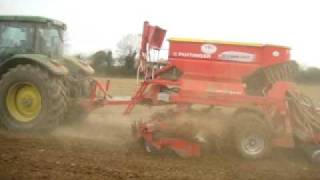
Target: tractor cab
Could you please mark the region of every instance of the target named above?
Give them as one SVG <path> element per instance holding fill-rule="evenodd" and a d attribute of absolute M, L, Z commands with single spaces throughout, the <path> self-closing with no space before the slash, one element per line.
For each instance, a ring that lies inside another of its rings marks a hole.
<path fill-rule="evenodd" d="M 55 58 L 61 58 L 63 54 L 63 33 L 66 28 L 65 24 L 61 22 L 47 18 L 31 16 L 0 16 L 0 61 L 8 58 L 16 54 L 40 54 Z"/>

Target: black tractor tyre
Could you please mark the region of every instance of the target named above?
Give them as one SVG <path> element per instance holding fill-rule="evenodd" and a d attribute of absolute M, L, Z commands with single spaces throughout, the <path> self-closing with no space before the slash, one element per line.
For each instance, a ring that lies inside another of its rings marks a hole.
<path fill-rule="evenodd" d="M 67 124 L 67 125 L 81 122 L 87 118 L 89 114 L 78 102 L 82 100 L 80 99 L 85 99 L 90 98 L 91 91 L 94 85 L 95 85 L 93 80 L 89 77 L 77 76 L 71 76 L 66 78 L 64 82 L 65 83 L 65 87 L 67 106 L 67 111 L 64 119 L 63 124 Z"/>
<path fill-rule="evenodd" d="M 237 115 L 236 120 L 233 131 L 234 142 L 237 152 L 244 158 L 253 160 L 257 159 L 261 159 L 266 157 L 270 155 L 272 149 L 271 138 L 270 128 L 264 123 L 262 118 L 258 115 L 254 113 L 244 113 Z"/>
<path fill-rule="evenodd" d="M 1 77 L 0 84 L 0 112 L 1 116 L 0 121 L 3 126 L 9 130 L 18 131 L 28 131 L 51 130 L 57 126 L 64 116 L 66 105 L 64 97 L 64 87 L 61 78 L 50 74 L 47 70 L 35 65 L 26 64 L 24 65 L 17 65 L 16 67 L 12 68 Z"/>

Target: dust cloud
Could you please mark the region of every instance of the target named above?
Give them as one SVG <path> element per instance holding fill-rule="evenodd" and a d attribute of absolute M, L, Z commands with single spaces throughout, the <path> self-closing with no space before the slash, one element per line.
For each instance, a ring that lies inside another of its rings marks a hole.
<path fill-rule="evenodd" d="M 149 120 L 152 114 L 159 109 L 164 109 L 162 108 L 152 108 L 141 106 L 137 106 L 131 114 L 127 116 L 122 114 L 126 106 L 108 106 L 92 111 L 87 118 L 80 121 L 75 120 L 71 123 L 66 125 L 62 125 L 52 132 L 51 134 L 58 139 L 69 138 L 74 138 L 93 141 L 97 141 L 112 145 L 121 146 L 125 145 L 132 142 L 133 140 L 131 133 L 131 126 L 134 121 L 143 120 Z"/>
<path fill-rule="evenodd" d="M 154 107 L 137 106 L 133 112 L 128 117 L 122 114 L 126 106 L 107 106 L 109 107 L 104 107 L 91 112 L 87 118 L 78 122 L 75 118 L 74 123 L 61 126 L 51 133 L 56 139 L 73 138 L 80 139 L 86 141 L 96 141 L 104 144 L 121 148 L 126 148 L 128 144 L 135 142 L 131 134 L 131 124 L 135 121 L 140 121 L 138 120 L 146 121 L 150 120 L 153 115 L 160 112 L 166 113 L 169 110 L 175 109 L 175 106 Z M 219 149 L 226 144 L 229 126 L 227 117 L 221 109 L 208 110 L 204 110 L 196 106 L 190 111 L 182 114 L 176 117 L 167 117 L 173 130 L 180 129 L 176 136 L 181 138 L 185 138 L 179 132 L 191 133 L 193 136 L 192 138 L 197 140 L 204 144 L 207 149 Z M 183 125 L 186 124 L 191 124 L 192 128 Z"/>
<path fill-rule="evenodd" d="M 122 107 L 110 107 L 98 109 L 90 113 L 88 117 L 80 122 L 75 121 L 71 123 L 64 126 L 61 126 L 52 132 L 52 135 L 58 138 L 62 138 L 66 137 L 77 138 L 87 140 L 101 141 L 105 143 L 114 144 L 118 144 L 124 143 L 131 139 L 130 132 L 130 126 L 131 122 L 128 117 L 122 115 L 121 113 Z"/>

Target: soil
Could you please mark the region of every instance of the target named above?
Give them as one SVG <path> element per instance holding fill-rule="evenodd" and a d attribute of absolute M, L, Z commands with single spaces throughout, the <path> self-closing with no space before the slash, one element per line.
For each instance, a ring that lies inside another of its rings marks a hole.
<path fill-rule="evenodd" d="M 218 151 L 211 151 L 204 154 L 199 158 L 189 158 L 185 159 L 171 155 L 154 155 L 148 154 L 131 138 L 130 129 L 130 125 L 132 118 L 137 117 L 142 114 L 146 115 L 151 113 L 153 109 L 149 110 L 138 107 L 130 118 L 122 117 L 121 112 L 122 108 L 114 107 L 95 111 L 84 121 L 80 123 L 72 125 L 64 126 L 48 134 L 12 133 L 5 130 L 0 130 L 0 180 L 13 179 L 21 180 L 40 179 L 115 179 L 164 179 L 168 180 L 172 179 L 176 180 L 201 179 L 205 180 L 212 179 L 241 179 L 245 180 L 252 179 L 267 180 L 286 179 L 294 180 L 297 179 L 320 179 L 320 166 L 309 163 L 304 156 L 297 151 L 289 150 L 275 150 L 271 157 L 262 160 L 252 161 L 243 159 L 233 153 Z"/>

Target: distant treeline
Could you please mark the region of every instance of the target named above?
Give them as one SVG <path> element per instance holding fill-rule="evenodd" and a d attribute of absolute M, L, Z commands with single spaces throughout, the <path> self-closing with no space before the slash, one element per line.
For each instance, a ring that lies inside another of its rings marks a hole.
<path fill-rule="evenodd" d="M 89 58 L 91 62 L 90 65 L 94 68 L 97 75 L 101 75 L 120 76 L 134 76 L 136 73 L 135 63 L 136 61 L 136 52 L 129 53 L 125 55 L 123 55 L 117 58 L 114 58 L 113 55 L 112 51 L 104 52 L 106 51 L 99 51 L 95 53 Z"/>
<path fill-rule="evenodd" d="M 315 67 L 303 68 L 300 67 L 298 73 L 296 77 L 296 81 L 299 83 L 301 83 L 320 84 L 320 69 Z"/>

